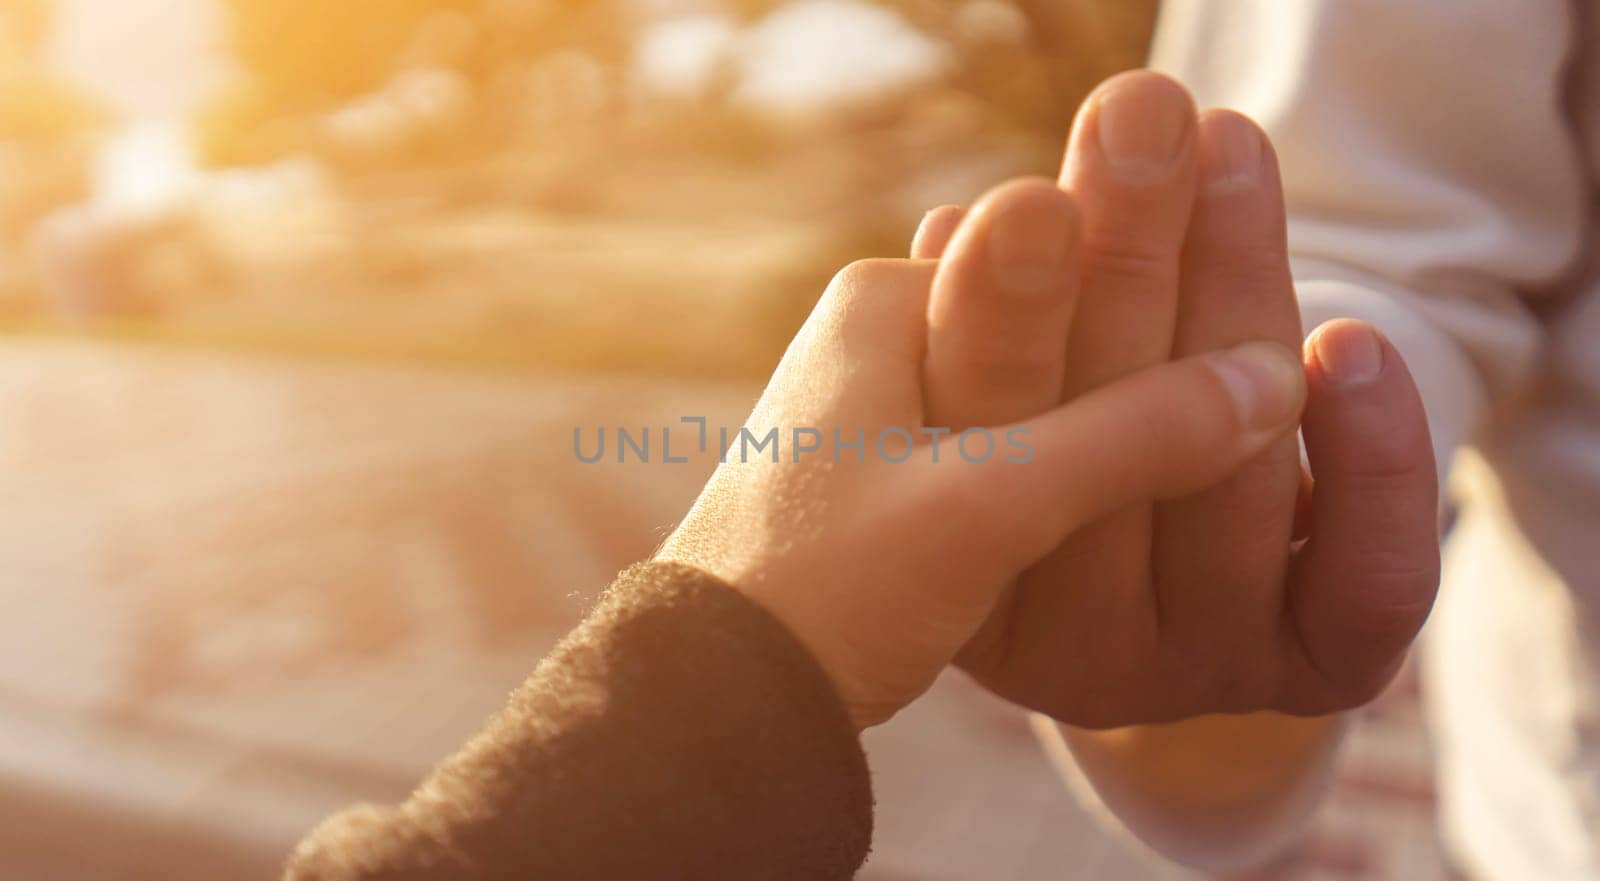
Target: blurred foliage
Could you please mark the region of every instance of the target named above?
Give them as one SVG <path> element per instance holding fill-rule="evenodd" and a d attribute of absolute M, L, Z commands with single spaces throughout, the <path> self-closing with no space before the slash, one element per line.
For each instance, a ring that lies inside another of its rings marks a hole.
<path fill-rule="evenodd" d="M 460 74 L 487 98 L 506 90 L 505 79 L 531 61 L 573 49 L 608 65 L 622 64 L 629 40 L 617 0 L 386 0 L 382 3 L 329 3 L 322 0 L 222 0 L 229 11 L 229 44 L 244 77 L 206 112 L 202 125 L 202 153 L 210 163 L 223 165 L 261 162 L 304 147 L 316 135 L 306 127 L 310 117 L 333 112 L 355 99 L 381 91 L 408 68 L 438 69 Z M 456 147 L 482 143 L 477 128 L 462 127 Z"/>
<path fill-rule="evenodd" d="M 471 120 L 458 123 L 457 147 L 516 138 L 519 130 L 504 119 L 529 100 L 556 101 L 555 94 L 527 95 L 529 71 L 554 56 L 570 55 L 592 62 L 614 84 L 622 79 L 631 42 L 642 25 L 637 4 L 621 0 L 387 0 L 383 3 L 328 3 L 323 0 L 222 0 L 229 11 L 229 40 L 245 77 L 204 113 L 202 151 L 209 163 L 222 165 L 260 163 L 316 142 L 316 116 L 380 91 L 409 67 L 457 72 L 471 84 L 479 105 Z M 940 86 L 966 96 L 1000 126 L 1020 128 L 1058 141 L 1084 92 L 1104 75 L 1139 64 L 1154 16 L 1155 0 L 876 0 L 953 50 L 957 64 Z M 781 145 L 758 131 L 762 123 L 732 112 L 721 118 L 695 117 L 716 135 L 703 147 Z M 756 22 L 784 4 L 783 0 L 729 0 L 720 7 L 746 22 Z M 661 131 L 668 148 L 683 131 Z"/>
<path fill-rule="evenodd" d="M 230 44 L 239 63 L 266 93 L 290 106 L 322 108 L 377 87 L 406 62 L 445 63 L 481 76 L 509 61 L 577 46 L 618 59 L 626 39 L 615 0 L 387 0 L 381 3 L 330 3 L 323 0 L 222 0 L 228 12 Z"/>
<path fill-rule="evenodd" d="M 942 202 L 962 202 L 1009 174 L 1053 174 L 1076 105 L 1098 79 L 1141 62 L 1156 0 L 877 0 L 949 58 L 938 74 L 821 111 L 779 112 L 734 99 L 735 54 L 721 57 L 706 89 L 690 94 L 652 88 L 635 67 L 634 44 L 656 21 L 640 0 L 220 0 L 238 76 L 190 122 L 199 160 L 214 176 L 164 217 L 66 210 L 42 227 L 43 301 L 81 326 L 135 325 L 140 332 L 242 344 L 568 366 L 755 373 L 766 372 L 836 267 L 861 256 L 903 253 L 919 212 Z M 0 65 L 0 77 L 27 78 L 25 87 L 0 93 L 0 134 L 32 131 L 38 144 L 57 146 L 101 124 L 95 107 L 49 84 L 38 63 Z M 61 150 L 52 156 L 17 153 L 15 135 L 0 158 L 33 171 L 9 179 L 54 183 L 11 200 L 27 206 L 0 234 L 0 258 L 49 207 L 82 198 L 87 154 Z M 0 0 L 0 38 L 9 30 L 30 56 L 47 31 L 49 0 Z M 684 3 L 730 15 L 729 31 L 760 27 L 784 0 Z"/>
<path fill-rule="evenodd" d="M 99 137 L 111 123 L 110 115 L 99 103 L 45 69 L 40 59 L 53 18 L 50 0 L 3 0 L 0 4 L 0 317 L 24 309 L 34 283 L 28 263 L 16 253 L 31 226 L 58 206 L 84 198 L 89 188 L 87 166 Z"/>

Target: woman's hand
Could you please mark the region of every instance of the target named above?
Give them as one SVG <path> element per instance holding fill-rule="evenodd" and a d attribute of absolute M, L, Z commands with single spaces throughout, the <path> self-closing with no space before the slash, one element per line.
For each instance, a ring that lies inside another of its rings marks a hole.
<path fill-rule="evenodd" d="M 1128 506 L 1185 495 L 1215 483 L 1293 432 L 1304 395 L 1302 372 L 1292 351 L 1274 344 L 1251 344 L 1134 373 L 1027 421 L 994 420 L 960 438 L 929 419 L 921 369 L 929 351 L 928 295 L 936 266 L 930 261 L 880 260 L 853 264 L 838 275 L 790 347 L 747 424 L 691 511 L 656 556 L 714 573 L 770 610 L 811 650 L 861 728 L 881 722 L 922 693 L 994 612 L 997 601 L 1022 573 L 1082 526 Z M 974 266 L 1005 297 L 1044 299 L 1077 259 L 1079 221 L 1070 198 L 1051 185 L 1034 183 L 1007 188 L 985 203 L 987 262 Z M 776 430 L 777 447 L 754 445 Z"/>

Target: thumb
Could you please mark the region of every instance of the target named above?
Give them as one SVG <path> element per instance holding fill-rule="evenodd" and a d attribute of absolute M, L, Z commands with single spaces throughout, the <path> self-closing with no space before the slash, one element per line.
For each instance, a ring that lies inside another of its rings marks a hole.
<path fill-rule="evenodd" d="M 1400 353 L 1371 327 L 1344 319 L 1321 326 L 1308 343 L 1310 394 L 1303 431 L 1315 481 L 1311 499 L 1310 540 L 1295 558 L 1288 611 L 1302 657 L 1286 683 L 1281 708 L 1296 713 L 1324 713 L 1367 702 L 1389 682 L 1431 609 L 1439 579 L 1438 489 L 1431 442 L 1423 404 Z"/>
<path fill-rule="evenodd" d="M 981 468 L 957 469 L 965 480 L 982 481 L 983 487 L 969 487 L 970 497 L 987 498 L 1005 510 L 987 512 L 1008 532 L 1002 541 L 1016 556 L 1007 562 L 1019 569 L 1041 558 L 1076 529 L 1133 503 L 1184 496 L 1220 481 L 1295 427 L 1306 392 L 1300 359 L 1291 349 L 1274 343 L 1252 342 L 1231 349 L 1155 366 L 1102 387 L 1036 419 L 1000 430 L 1014 445 L 1025 444 L 1033 455 L 992 461 Z"/>

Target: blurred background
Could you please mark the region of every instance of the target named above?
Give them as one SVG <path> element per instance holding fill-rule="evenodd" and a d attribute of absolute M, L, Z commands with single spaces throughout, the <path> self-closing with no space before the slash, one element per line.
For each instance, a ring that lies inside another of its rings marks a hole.
<path fill-rule="evenodd" d="M 759 375 L 765 372 L 832 270 L 857 255 L 899 253 L 919 213 L 1019 171 L 1050 171 L 1078 98 L 1103 74 L 1137 64 L 1151 23 L 1151 2 L 764 0 L 407 0 L 339 5 L 258 0 L 5 0 L 0 137 L 4 137 L 3 316 L 22 330 L 72 329 L 183 342 L 361 354 L 393 358 Z"/>
<path fill-rule="evenodd" d="M 855 257 L 903 254 L 920 213 L 1022 172 L 1054 175 L 1075 105 L 1099 78 L 1141 63 L 1156 10 L 1154 0 L 119 0 L 0 0 L 0 879 L 271 879 L 289 846 L 328 812 L 355 800 L 393 800 L 478 726 L 618 569 L 648 553 L 690 502 L 711 465 L 579 465 L 569 453 L 573 427 L 668 425 L 688 415 L 734 426 L 833 271 Z M 923 702 L 868 737 L 879 790 L 879 833 L 867 880 L 1186 878 L 1102 833 L 1069 798 L 1018 714 L 950 675 Z M 1353 745 L 1354 762 L 1309 842 L 1261 878 L 1445 878 L 1433 841 L 1431 783 L 1412 690 L 1404 679 Z"/>

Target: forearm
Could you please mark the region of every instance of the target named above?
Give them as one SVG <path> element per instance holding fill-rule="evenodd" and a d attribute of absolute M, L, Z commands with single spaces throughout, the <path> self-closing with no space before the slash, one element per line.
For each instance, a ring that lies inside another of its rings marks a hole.
<path fill-rule="evenodd" d="M 777 621 L 722 583 L 687 567 L 653 564 L 625 572 L 591 616 L 551 653 L 482 733 L 439 767 L 408 801 L 395 808 L 357 807 L 331 819 L 299 846 L 285 877 L 291 881 L 354 879 L 484 879 L 696 878 L 841 879 L 850 877 L 864 858 L 871 829 L 871 787 L 856 733 L 822 671 Z"/>
<path fill-rule="evenodd" d="M 1128 831 L 1164 856 L 1195 867 L 1222 870 L 1257 861 L 1289 843 L 1324 794 L 1346 725 L 1344 716 L 1297 718 L 1269 712 L 1238 716 L 1206 716 L 1174 723 L 1097 731 L 1069 727 L 1040 718 L 1037 727 L 1067 776 L 1093 789 L 1079 794 L 1098 800 Z"/>

